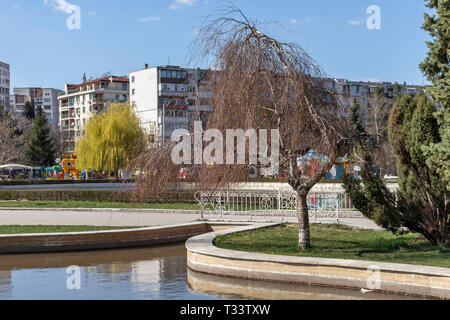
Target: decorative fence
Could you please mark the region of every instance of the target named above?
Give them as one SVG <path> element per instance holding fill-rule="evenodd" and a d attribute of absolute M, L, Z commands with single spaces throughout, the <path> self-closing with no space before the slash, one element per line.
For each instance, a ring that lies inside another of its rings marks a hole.
<path fill-rule="evenodd" d="M 280 191 L 271 192 L 261 191 L 228 191 L 206 192 L 199 192 L 195 193 L 195 198 L 198 202 L 201 210 L 201 217 L 202 219 L 209 215 L 213 215 L 220 216 L 221 219 L 228 215 L 241 215 L 250 216 L 250 220 L 258 216 L 283 217 L 296 217 L 297 197 L 296 193 L 291 191 Z M 322 192 L 318 193 L 309 193 L 307 201 L 309 210 L 311 217 L 315 219 L 319 217 L 334 218 L 338 219 L 344 217 L 359 217 L 362 215 L 348 207 L 344 192 Z"/>

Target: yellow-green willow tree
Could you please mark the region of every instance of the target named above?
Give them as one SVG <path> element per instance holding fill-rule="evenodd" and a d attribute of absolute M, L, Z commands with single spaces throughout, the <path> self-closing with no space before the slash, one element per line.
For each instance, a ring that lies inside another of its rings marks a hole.
<path fill-rule="evenodd" d="M 85 135 L 78 141 L 76 149 L 78 156 L 77 166 L 79 170 L 98 171 L 105 171 L 114 172 L 116 177 L 119 170 L 126 168 L 133 155 L 141 153 L 146 148 L 145 135 L 140 126 L 139 120 L 133 111 L 133 107 L 127 104 L 111 104 L 107 111 L 96 115 L 86 124 L 85 131 Z"/>

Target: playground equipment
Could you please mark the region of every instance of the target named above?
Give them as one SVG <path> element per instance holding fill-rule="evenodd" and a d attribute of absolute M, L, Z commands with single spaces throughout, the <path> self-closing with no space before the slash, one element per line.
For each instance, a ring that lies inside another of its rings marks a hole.
<path fill-rule="evenodd" d="M 32 177 L 32 167 L 18 164 L 9 164 L 5 165 L 1 165 L 0 168 L 0 180 L 4 180 L 2 179 L 8 180 L 14 178 L 31 179 Z"/>
<path fill-rule="evenodd" d="M 45 170 L 45 180 L 63 180 L 64 178 L 64 172 L 60 165 L 56 165 L 48 169 L 47 167 Z"/>
<path fill-rule="evenodd" d="M 81 173 L 76 167 L 77 158 L 75 154 L 63 154 L 59 163 L 51 168 L 47 168 L 45 174 L 45 180 L 86 180 L 86 172 Z"/>
<path fill-rule="evenodd" d="M 306 155 L 298 159 L 298 165 L 304 173 L 304 178 L 312 177 L 319 168 L 321 164 L 328 161 L 328 157 L 319 153 L 314 150 L 310 150 Z M 346 158 L 339 158 L 328 174 L 326 175 L 325 180 L 338 180 L 342 179 L 348 168 L 349 160 Z"/>

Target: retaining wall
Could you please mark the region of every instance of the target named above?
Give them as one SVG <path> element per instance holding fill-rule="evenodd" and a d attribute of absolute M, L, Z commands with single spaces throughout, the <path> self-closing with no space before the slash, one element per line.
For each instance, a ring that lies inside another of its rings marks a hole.
<path fill-rule="evenodd" d="M 337 287 L 339 288 L 370 289 L 374 291 L 446 299 L 450 299 L 450 269 L 433 267 L 374 262 L 332 259 L 281 256 L 243 252 L 220 249 L 214 246 L 213 242 L 217 235 L 248 231 L 273 225 L 264 224 L 207 234 L 189 239 L 186 244 L 188 266 L 192 271 L 221 276 L 254 280 Z"/>

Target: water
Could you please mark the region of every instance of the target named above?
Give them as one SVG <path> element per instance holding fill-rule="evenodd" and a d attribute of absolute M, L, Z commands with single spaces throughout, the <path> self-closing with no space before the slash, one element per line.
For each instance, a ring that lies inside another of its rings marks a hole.
<path fill-rule="evenodd" d="M 0 255 L 0 299 L 49 300 L 78 300 L 82 299 L 115 300 L 201 300 L 234 299 L 402 299 L 408 298 L 401 296 L 374 294 L 362 295 L 359 291 L 280 284 L 254 281 L 246 281 L 209 276 L 188 271 L 186 264 L 186 250 L 183 244 L 153 248 L 44 254 L 18 255 Z M 66 272 L 66 268 L 75 265 L 81 268 L 81 290 L 69 290 L 66 283 L 69 276 Z"/>

